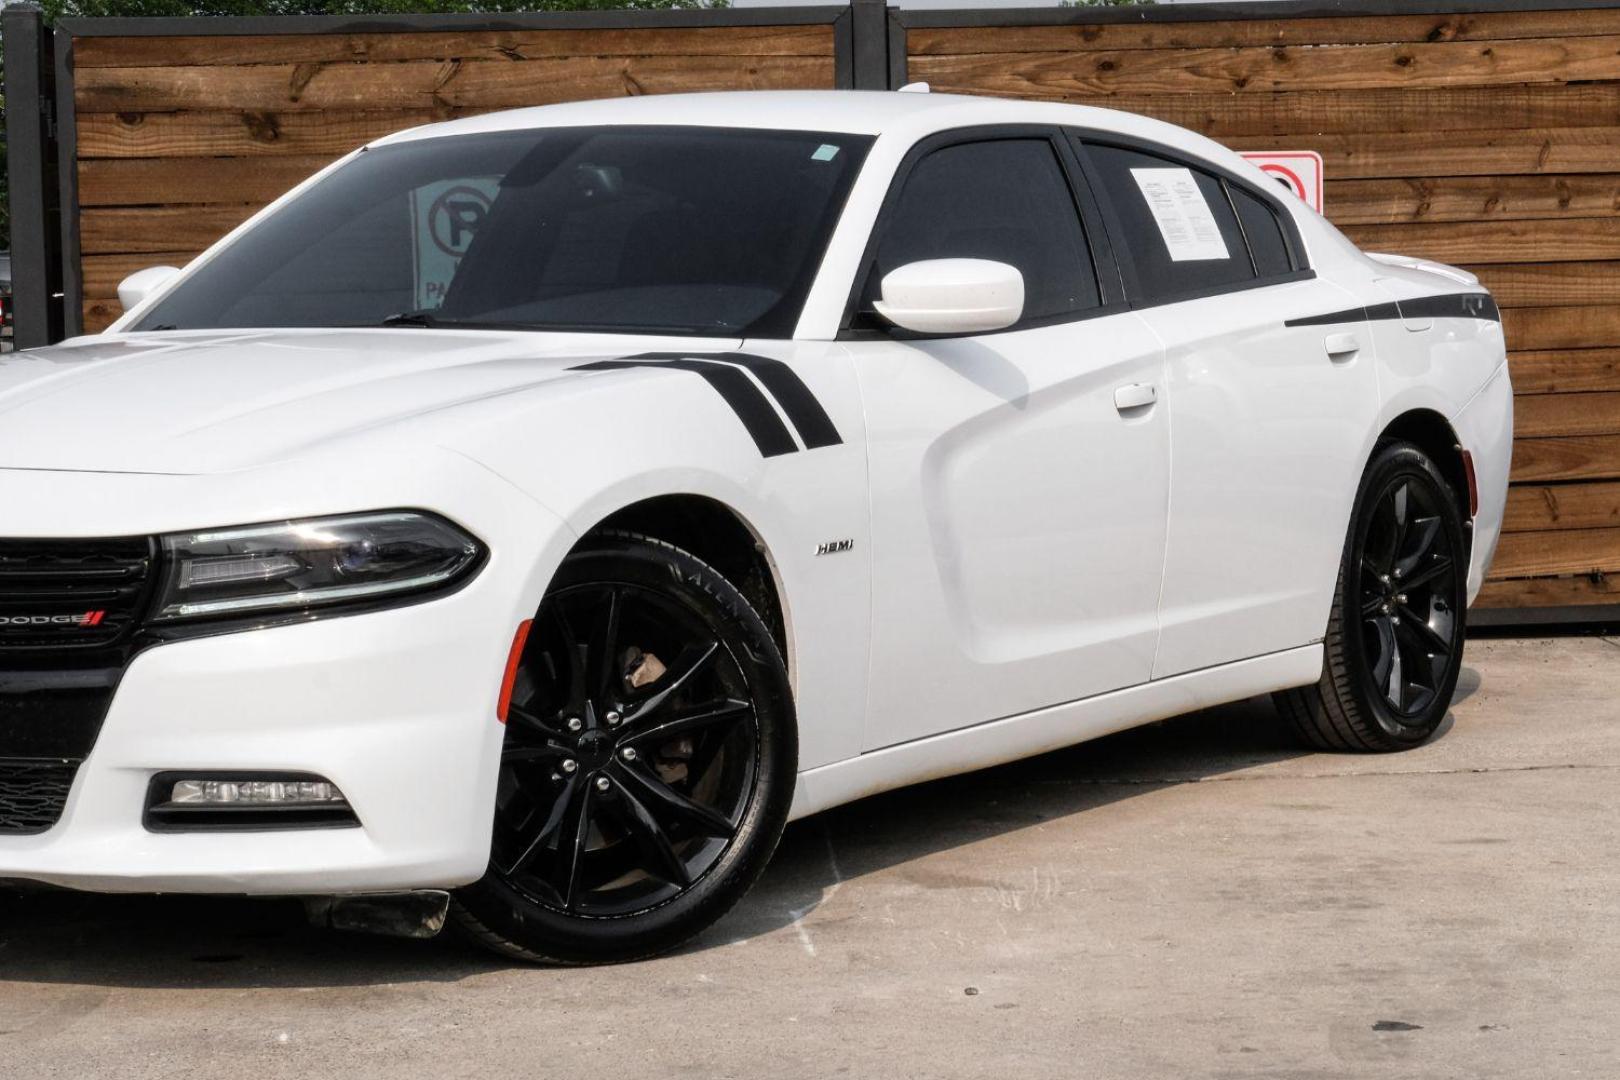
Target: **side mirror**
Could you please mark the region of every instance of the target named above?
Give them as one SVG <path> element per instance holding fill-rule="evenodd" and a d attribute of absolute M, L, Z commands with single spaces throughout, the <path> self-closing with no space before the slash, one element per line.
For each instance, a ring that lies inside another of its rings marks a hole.
<path fill-rule="evenodd" d="M 885 275 L 880 285 L 881 299 L 873 304 L 877 313 L 900 329 L 929 334 L 967 334 L 991 332 L 1012 326 L 1022 317 L 1025 295 L 1023 276 L 1014 266 L 990 260 L 958 258 L 917 261 L 902 266 Z"/>
<path fill-rule="evenodd" d="M 157 266 L 140 270 L 126 277 L 117 287 L 118 298 L 124 311 L 130 311 L 148 296 L 181 272 L 179 268 L 168 266 Z"/>

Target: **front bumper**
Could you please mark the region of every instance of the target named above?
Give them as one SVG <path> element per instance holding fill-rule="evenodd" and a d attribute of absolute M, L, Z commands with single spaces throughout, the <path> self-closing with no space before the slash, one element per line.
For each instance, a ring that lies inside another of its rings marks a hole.
<path fill-rule="evenodd" d="M 502 729 L 495 706 L 513 631 L 535 608 L 552 571 L 573 538 L 555 518 L 487 472 L 467 475 L 455 498 L 427 506 L 465 525 L 487 543 L 492 554 L 478 575 L 455 593 L 394 609 L 171 642 L 140 650 L 125 668 L 93 747 L 76 774 L 62 815 L 53 827 L 34 835 L 0 834 L 0 877 L 95 891 L 310 895 L 453 887 L 480 878 L 487 864 Z M 267 771 L 317 774 L 339 785 L 359 819 L 359 827 L 182 833 L 148 831 L 142 820 L 152 776 L 175 770 L 209 773 Z M 254 520 L 239 509 L 218 520 Z"/>

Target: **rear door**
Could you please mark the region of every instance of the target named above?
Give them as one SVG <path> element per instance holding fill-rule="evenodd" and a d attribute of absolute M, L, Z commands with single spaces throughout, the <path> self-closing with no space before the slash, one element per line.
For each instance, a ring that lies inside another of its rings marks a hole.
<path fill-rule="evenodd" d="M 1307 321 L 1321 313 L 1359 306 L 1352 293 L 1314 275 L 1282 197 L 1207 162 L 1152 143 L 1099 135 L 1081 138 L 1087 173 L 1104 203 L 1131 302 L 1165 346 L 1171 434 L 1171 502 L 1160 618 L 1161 638 L 1152 676 L 1159 678 L 1311 643 L 1323 635 L 1366 439 L 1379 411 L 1372 338 L 1363 322 L 1324 326 Z"/>

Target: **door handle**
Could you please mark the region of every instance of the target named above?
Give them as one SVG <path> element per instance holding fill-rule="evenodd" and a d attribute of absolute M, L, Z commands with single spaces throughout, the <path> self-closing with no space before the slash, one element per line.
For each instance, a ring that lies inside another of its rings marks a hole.
<path fill-rule="evenodd" d="M 1115 408 L 1122 413 L 1152 405 L 1156 400 L 1156 387 L 1150 384 L 1133 383 L 1117 388 L 1114 394 Z"/>
<path fill-rule="evenodd" d="M 1357 336 L 1353 333 L 1346 333 L 1330 334 L 1325 340 L 1325 347 L 1328 357 L 1335 360 L 1348 358 L 1359 352 L 1361 347 Z"/>

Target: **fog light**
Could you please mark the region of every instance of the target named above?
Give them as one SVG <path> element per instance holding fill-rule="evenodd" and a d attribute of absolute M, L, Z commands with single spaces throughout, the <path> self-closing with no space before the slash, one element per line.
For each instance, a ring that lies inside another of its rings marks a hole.
<path fill-rule="evenodd" d="M 144 822 L 149 831 L 162 832 L 229 830 L 256 831 L 294 829 L 357 827 L 361 824 L 339 787 L 320 775 L 290 773 L 244 772 L 207 775 L 176 771 L 154 775 L 149 786 Z"/>
<path fill-rule="evenodd" d="M 281 780 L 257 780 L 245 781 L 184 779 L 174 783 L 169 801 L 173 805 L 246 805 L 269 806 L 346 804 L 346 800 L 340 790 L 329 781 Z"/>

